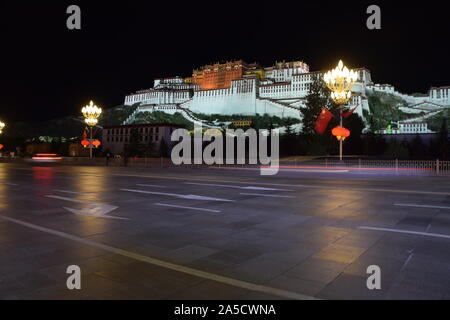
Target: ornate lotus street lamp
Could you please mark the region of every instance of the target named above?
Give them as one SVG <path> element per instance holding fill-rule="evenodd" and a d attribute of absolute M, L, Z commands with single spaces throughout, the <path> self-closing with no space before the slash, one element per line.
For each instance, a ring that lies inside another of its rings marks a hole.
<path fill-rule="evenodd" d="M 92 158 L 92 150 L 93 144 L 92 146 L 93 136 L 93 127 L 97 125 L 98 121 L 98 119 L 102 113 L 102 109 L 96 106 L 93 102 L 94 101 L 90 101 L 90 104 L 82 108 L 82 113 L 85 118 L 85 122 L 90 128 L 90 147 L 89 145 L 90 151 L 90 158 Z"/>
<path fill-rule="evenodd" d="M 351 90 L 356 82 L 358 77 L 357 72 L 350 70 L 343 64 L 342 60 L 340 60 L 336 68 L 325 73 L 323 77 L 324 81 L 328 87 L 331 91 L 331 99 L 339 105 L 340 117 L 340 126 L 343 130 L 343 120 L 342 111 L 344 106 L 350 99 L 352 95 Z M 342 162 L 343 144 L 343 140 L 340 134 L 338 139 L 340 143 L 340 159 Z"/>

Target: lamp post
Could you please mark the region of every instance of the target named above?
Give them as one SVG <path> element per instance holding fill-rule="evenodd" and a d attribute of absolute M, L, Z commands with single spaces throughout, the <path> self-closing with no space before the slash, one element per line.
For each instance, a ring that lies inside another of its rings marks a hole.
<path fill-rule="evenodd" d="M 1 135 L 4 128 L 6 125 L 4 122 L 0 121 L 0 133 Z M 2 150 L 4 146 L 3 144 L 0 144 L 0 150 Z"/>
<path fill-rule="evenodd" d="M 343 64 L 342 60 L 340 60 L 337 67 L 325 73 L 323 77 L 324 81 L 328 87 L 331 91 L 331 99 L 339 105 L 340 119 L 340 127 L 343 127 L 343 120 L 342 111 L 344 106 L 350 99 L 352 95 L 351 90 L 358 78 L 357 72 L 350 70 Z M 340 161 L 342 161 L 343 145 L 343 140 L 342 136 L 337 136 L 340 143 Z"/>
<path fill-rule="evenodd" d="M 90 104 L 82 108 L 82 113 L 85 118 L 85 122 L 90 128 L 90 146 L 89 144 L 90 152 L 90 158 L 94 157 L 93 156 L 93 150 L 92 152 L 93 147 L 92 143 L 93 139 L 93 127 L 97 125 L 98 121 L 98 119 L 102 113 L 102 109 L 94 105 L 93 101 L 90 101 Z"/>

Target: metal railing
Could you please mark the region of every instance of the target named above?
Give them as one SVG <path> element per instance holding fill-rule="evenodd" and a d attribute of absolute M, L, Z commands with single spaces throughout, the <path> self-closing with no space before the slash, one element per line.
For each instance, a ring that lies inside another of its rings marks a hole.
<path fill-rule="evenodd" d="M 370 172 L 368 171 L 379 172 L 405 174 L 450 174 L 450 161 L 442 161 L 438 159 L 434 160 L 403 160 L 393 159 L 389 160 L 365 159 L 346 159 L 342 161 L 334 158 L 331 159 L 328 158 L 324 159 L 317 159 L 304 161 L 298 160 L 280 161 L 280 167 L 289 168 L 300 168 L 309 169 L 320 168 L 329 169 L 327 168 L 355 171 L 359 171 Z"/>
<path fill-rule="evenodd" d="M 313 172 L 318 169 L 324 170 L 328 169 L 349 171 L 358 173 L 385 174 L 422 175 L 450 175 L 450 161 L 432 160 L 402 160 L 394 159 L 390 160 L 364 159 L 353 158 L 340 161 L 336 158 L 322 158 L 300 157 L 298 158 L 281 159 L 279 165 L 281 169 L 293 169 L 310 170 Z M 221 168 L 258 168 L 260 165 L 214 165 L 210 166 L 205 164 L 191 164 L 175 165 L 170 158 L 160 158 L 130 157 L 126 159 L 123 157 L 115 157 L 108 160 L 104 157 L 98 157 L 91 159 L 84 157 L 66 157 L 59 163 L 63 165 L 87 165 L 121 167 L 162 168 L 172 168 L 176 167 L 191 168 L 206 168 L 210 167 Z M 1 158 L 0 162 L 24 162 L 24 159 Z"/>

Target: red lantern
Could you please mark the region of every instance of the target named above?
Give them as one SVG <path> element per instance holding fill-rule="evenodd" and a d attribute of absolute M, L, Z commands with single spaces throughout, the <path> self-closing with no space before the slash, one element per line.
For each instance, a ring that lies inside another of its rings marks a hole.
<path fill-rule="evenodd" d="M 102 143 L 98 140 L 94 140 L 92 143 L 94 147 L 98 148 L 101 144 Z"/>
<path fill-rule="evenodd" d="M 86 148 L 87 147 L 91 144 L 90 143 L 88 140 L 82 140 L 81 143 L 83 146 L 84 147 Z"/>
<path fill-rule="evenodd" d="M 4 145 L 2 144 L 0 144 L 0 150 L 3 149 Z"/>
<path fill-rule="evenodd" d="M 333 128 L 332 132 L 333 136 L 335 136 L 338 140 L 342 140 L 343 141 L 348 137 L 350 136 L 350 131 L 347 129 L 343 127 L 338 126 L 334 128 Z"/>

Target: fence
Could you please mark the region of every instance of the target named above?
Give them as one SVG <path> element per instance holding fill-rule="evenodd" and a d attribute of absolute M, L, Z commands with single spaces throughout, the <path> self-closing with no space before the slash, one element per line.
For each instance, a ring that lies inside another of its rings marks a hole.
<path fill-rule="evenodd" d="M 450 174 L 450 161 L 432 160 L 400 160 L 396 159 L 390 160 L 360 159 L 346 159 L 340 162 L 337 158 L 327 159 L 319 159 L 304 161 L 292 160 L 280 162 L 280 168 L 296 168 L 313 169 L 317 168 L 324 169 L 340 169 L 345 170 L 370 172 L 368 171 L 379 172 L 405 174 L 436 174 L 441 175 Z"/>
<path fill-rule="evenodd" d="M 349 158 L 342 161 L 336 158 L 293 158 L 286 160 L 281 159 L 279 165 L 281 169 L 303 169 L 307 170 L 322 169 L 328 169 L 347 170 L 352 172 L 388 174 L 431 175 L 450 175 L 450 161 L 432 160 L 385 160 Z M 107 158 L 95 158 L 91 159 L 83 157 L 67 157 L 59 164 L 66 165 L 89 165 L 119 167 L 127 166 L 130 167 L 153 168 L 167 168 L 172 167 L 195 168 L 221 167 L 238 168 L 258 168 L 258 165 L 219 165 L 209 166 L 205 164 L 186 164 L 179 166 L 174 164 L 170 158 L 127 158 L 110 158 L 107 162 Z M 1 162 L 19 162 L 24 160 L 18 159 L 2 159 Z"/>

